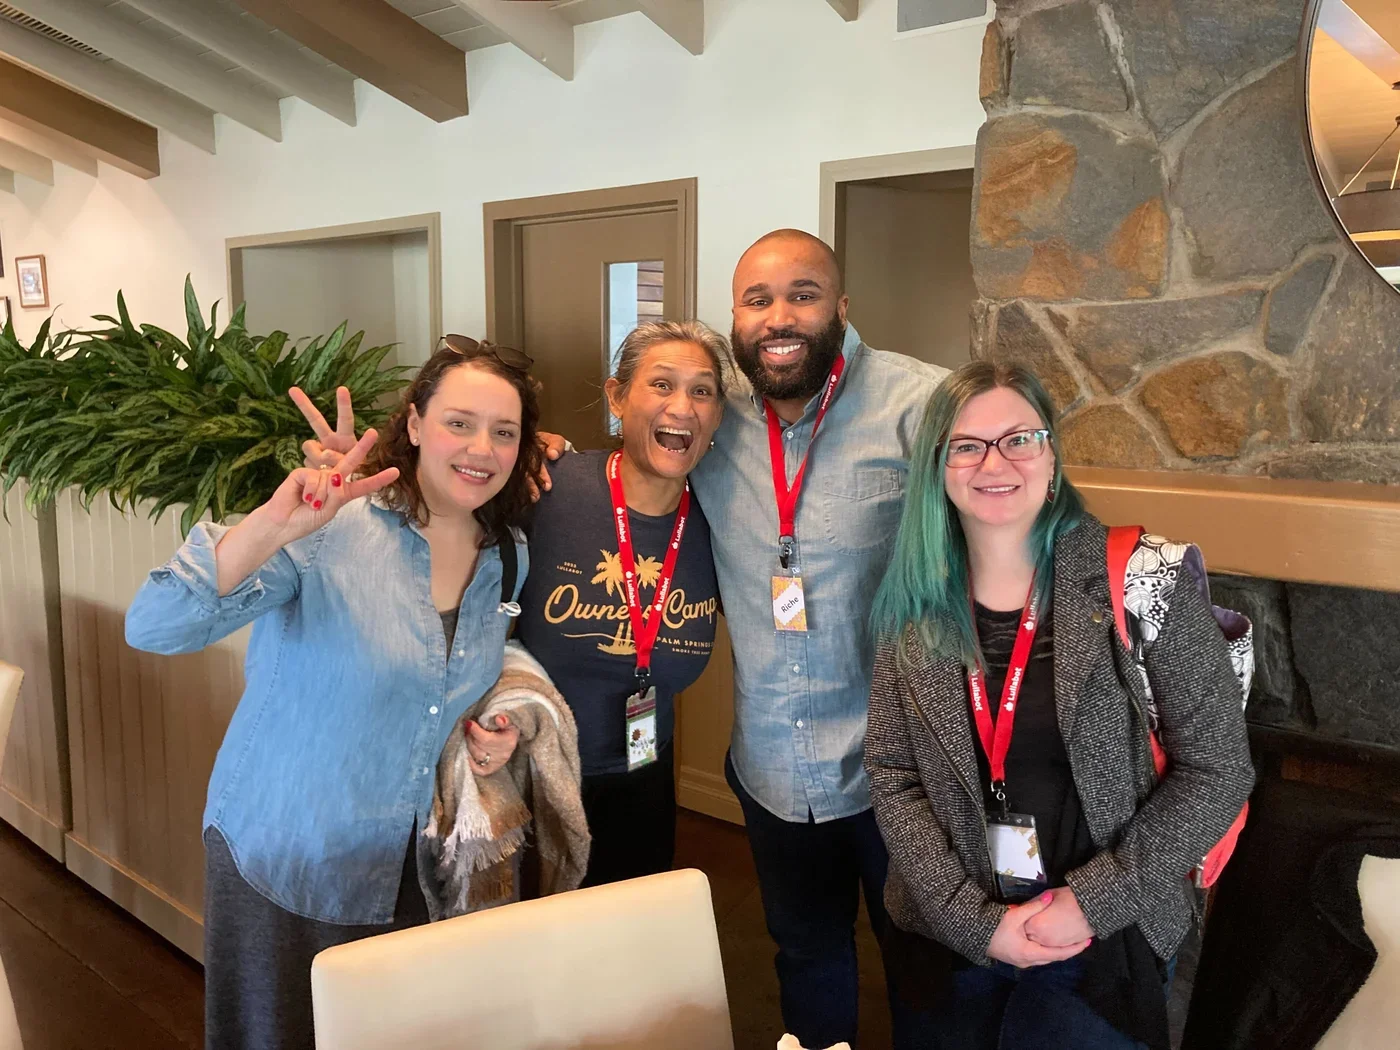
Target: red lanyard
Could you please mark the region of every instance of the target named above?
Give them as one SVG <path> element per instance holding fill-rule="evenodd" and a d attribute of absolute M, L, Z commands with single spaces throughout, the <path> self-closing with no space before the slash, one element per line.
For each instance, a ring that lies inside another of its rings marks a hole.
<path fill-rule="evenodd" d="M 981 744 L 989 762 L 992 793 L 1005 806 L 1006 760 L 1011 743 L 1016 706 L 1027 668 L 1038 623 L 1039 596 L 1033 581 L 1021 618 L 1002 692 L 1000 711 L 994 726 L 988 704 L 985 673 L 980 666 L 968 671 L 970 700 Z"/>
<path fill-rule="evenodd" d="M 613 510 L 613 518 L 619 546 L 619 553 L 637 660 L 636 677 L 644 683 L 650 678 L 651 655 L 663 618 L 663 610 L 669 593 L 690 504 L 690 488 L 687 480 L 678 508 L 672 534 L 656 586 L 654 598 L 644 613 L 640 601 L 634 550 L 620 469 L 622 451 L 616 451 L 609 457 L 607 472 Z"/>
<path fill-rule="evenodd" d="M 784 452 L 782 446 L 782 431 L 777 414 L 770 403 L 764 400 L 768 424 L 770 457 L 780 528 L 779 546 L 783 568 L 787 568 L 795 540 L 795 513 L 812 444 L 830 405 L 844 368 L 844 356 L 838 356 L 834 362 L 815 418 L 808 446 L 790 487 L 787 482 Z"/>

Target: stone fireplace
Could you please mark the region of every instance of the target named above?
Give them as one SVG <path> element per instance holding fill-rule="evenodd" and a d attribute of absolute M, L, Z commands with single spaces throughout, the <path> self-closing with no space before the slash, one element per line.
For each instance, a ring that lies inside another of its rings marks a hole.
<path fill-rule="evenodd" d="M 1400 482 L 1400 299 L 1345 237 L 1318 185 L 1303 115 L 1303 68 L 1313 15 L 1306 0 L 1001 0 L 984 41 L 980 91 L 988 119 L 979 136 L 972 234 L 973 267 L 980 297 L 973 307 L 973 356 L 1024 363 L 1040 374 L 1065 416 L 1062 450 L 1069 464 L 1266 479 L 1372 483 L 1357 492 Z M 1215 580 L 1217 602 L 1248 613 L 1256 625 L 1259 666 L 1249 712 L 1257 737 L 1295 751 L 1304 744 L 1343 744 L 1349 755 L 1400 762 L 1400 593 L 1223 575 Z"/>

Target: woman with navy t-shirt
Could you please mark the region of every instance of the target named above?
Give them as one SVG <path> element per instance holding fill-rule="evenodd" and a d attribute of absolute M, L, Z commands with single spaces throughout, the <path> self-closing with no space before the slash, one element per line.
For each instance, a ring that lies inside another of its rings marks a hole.
<path fill-rule="evenodd" d="M 582 796 L 593 838 L 586 886 L 665 871 L 671 867 L 675 844 L 674 697 L 697 680 L 713 648 L 719 600 L 707 522 L 686 477 L 707 450 L 722 415 L 727 347 L 722 337 L 697 321 L 641 324 L 623 343 L 616 372 L 604 387 L 611 412 L 621 421 L 621 449 L 566 456 L 550 466 L 552 486 L 539 502 L 529 534 L 532 570 L 522 593 L 516 636 L 544 666 L 575 714 L 583 773 Z"/>

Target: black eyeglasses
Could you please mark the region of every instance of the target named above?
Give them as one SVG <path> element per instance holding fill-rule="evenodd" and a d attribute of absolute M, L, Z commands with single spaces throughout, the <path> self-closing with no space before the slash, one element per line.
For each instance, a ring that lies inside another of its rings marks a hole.
<path fill-rule="evenodd" d="M 946 466 L 957 468 L 978 466 L 983 463 L 991 448 L 997 448 L 1002 457 L 1009 461 L 1028 461 L 1036 458 L 1043 453 L 1048 443 L 1050 433 L 1048 429 L 1036 429 L 1011 432 L 991 441 L 968 437 L 957 438 L 946 443 L 947 453 Z"/>
<path fill-rule="evenodd" d="M 473 358 L 483 356 L 491 356 L 507 367 L 527 372 L 533 364 L 533 359 L 523 352 L 512 347 L 497 345 L 484 340 L 480 341 L 458 334 L 447 334 L 442 339 L 443 345 L 465 358 Z"/>

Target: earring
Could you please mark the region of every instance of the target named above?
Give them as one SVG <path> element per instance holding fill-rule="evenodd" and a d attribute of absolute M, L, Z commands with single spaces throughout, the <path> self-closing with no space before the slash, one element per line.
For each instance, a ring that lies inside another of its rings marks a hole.
<path fill-rule="evenodd" d="M 715 447 L 715 443 L 713 439 L 709 444 L 709 448 L 712 449 Z"/>
<path fill-rule="evenodd" d="M 1052 480 L 1047 490 L 1046 503 L 1052 503 L 1054 502 L 1056 491 L 1054 481 Z"/>

